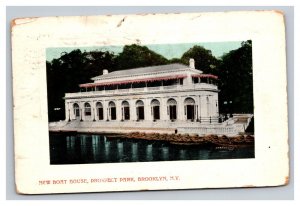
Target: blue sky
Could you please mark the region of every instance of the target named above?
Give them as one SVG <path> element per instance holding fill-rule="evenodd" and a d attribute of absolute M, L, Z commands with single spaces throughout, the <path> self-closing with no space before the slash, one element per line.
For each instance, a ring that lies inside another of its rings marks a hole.
<path fill-rule="evenodd" d="M 230 51 L 239 48 L 241 45 L 241 41 L 236 41 L 232 42 L 218 42 L 196 43 L 192 43 L 170 44 L 162 44 L 144 45 L 141 46 L 146 46 L 150 49 L 160 54 L 168 59 L 177 58 L 181 58 L 182 54 L 195 45 L 199 45 L 211 51 L 213 55 L 217 58 Z M 82 51 L 94 51 L 92 50 L 109 51 L 113 52 L 117 54 L 123 51 L 123 45 L 113 45 L 111 46 L 89 47 L 71 47 L 49 48 L 46 49 L 46 60 L 50 61 L 55 58 L 59 58 L 62 52 L 69 52 L 75 49 L 79 49 Z"/>

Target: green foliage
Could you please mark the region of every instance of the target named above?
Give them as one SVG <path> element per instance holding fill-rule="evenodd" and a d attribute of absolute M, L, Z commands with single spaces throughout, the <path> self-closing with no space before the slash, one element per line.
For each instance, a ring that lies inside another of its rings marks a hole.
<path fill-rule="evenodd" d="M 49 121 L 55 121 L 59 120 L 64 119 L 64 98 L 65 93 L 72 92 L 79 92 L 79 85 L 86 82 L 90 82 L 90 78 L 99 75 L 103 69 L 110 68 L 114 68 L 115 64 L 114 59 L 115 57 L 112 53 L 108 52 L 95 51 L 91 52 L 82 52 L 79 50 L 74 50 L 69 53 L 63 53 L 61 57 L 46 63 L 47 73 L 47 81 L 48 103 L 48 113 Z M 55 108 L 62 108 L 59 110 L 55 110 Z"/>
<path fill-rule="evenodd" d="M 144 46 L 134 44 L 124 46 L 123 50 L 120 54 L 116 55 L 110 52 L 95 51 L 87 52 L 83 52 L 78 49 L 68 53 L 63 53 L 60 58 L 54 59 L 50 62 L 46 62 L 47 72 L 48 106 L 49 121 L 56 121 L 64 119 L 65 107 L 63 98 L 66 92 L 79 92 L 79 84 L 91 82 L 91 78 L 102 74 L 102 69 L 107 69 L 111 72 L 117 70 L 149 66 L 160 65 L 175 63 L 189 64 L 189 59 L 194 57 L 196 70 L 197 68 L 208 74 L 214 74 L 219 76 L 219 90 L 220 88 L 219 99 L 220 113 L 226 112 L 253 113 L 253 94 L 252 71 L 252 48 L 251 41 L 247 41 L 242 43 L 241 47 L 226 54 L 219 60 L 212 55 L 211 51 L 199 46 L 194 46 L 184 53 L 181 58 L 176 58 L 169 60 Z M 231 108 L 223 104 L 224 101 L 232 101 Z M 61 110 L 53 110 L 56 108 L 61 108 Z"/>
<path fill-rule="evenodd" d="M 185 63 L 182 59 L 178 58 L 173 58 L 169 60 L 169 61 L 170 64 L 174 63 L 178 63 L 185 64 Z"/>
<path fill-rule="evenodd" d="M 128 45 L 124 46 L 122 53 L 119 54 L 116 58 L 117 65 L 118 69 L 122 69 L 135 68 L 148 66 L 161 65 L 168 64 L 168 60 L 164 57 L 152 51 L 145 46 L 142 46 L 134 44 L 132 45 Z"/>
<path fill-rule="evenodd" d="M 195 46 L 191 48 L 186 52 L 182 55 L 181 60 L 184 64 L 188 65 L 189 63 L 189 59 L 192 58 L 195 60 L 195 68 L 201 70 L 205 73 L 216 74 L 217 72 L 217 68 L 219 64 L 219 62 L 212 54 L 210 50 L 208 50 L 201 46 Z"/>
<path fill-rule="evenodd" d="M 242 43 L 241 47 L 235 50 L 233 50 L 223 56 L 220 66 L 219 65 L 218 75 L 220 79 L 219 86 L 220 91 L 219 96 L 220 107 L 220 111 L 226 112 L 245 113 L 253 113 L 253 87 L 252 64 L 252 43 L 249 39 L 248 41 Z M 224 102 L 227 102 L 227 105 L 224 105 Z"/>

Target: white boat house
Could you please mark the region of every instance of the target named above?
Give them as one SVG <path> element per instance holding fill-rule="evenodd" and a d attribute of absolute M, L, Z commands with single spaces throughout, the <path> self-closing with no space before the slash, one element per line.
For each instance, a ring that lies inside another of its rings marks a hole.
<path fill-rule="evenodd" d="M 218 90 L 217 83 L 218 77 L 211 74 L 203 74 L 202 71 L 195 69 L 195 61 L 191 58 L 188 66 L 183 64 L 173 64 L 153 66 L 122 70 L 110 72 L 104 69 L 102 74 L 91 79 L 93 82 L 79 85 L 82 91 L 75 93 L 66 93 L 64 98 L 65 100 L 65 121 L 50 123 L 49 127 L 51 131 L 103 132 L 119 132 L 124 133 L 137 131 L 142 132 L 177 133 L 183 133 L 203 135 L 205 134 L 232 135 L 245 131 L 253 115 L 246 115 L 245 122 L 238 121 L 235 117 L 229 119 L 224 122 L 219 122 L 219 113 Z"/>
<path fill-rule="evenodd" d="M 218 89 L 216 84 L 217 76 L 202 73 L 202 71 L 195 69 L 194 59 L 191 59 L 189 66 L 181 64 L 173 64 L 138 68 L 116 71 L 109 73 L 108 70 L 103 70 L 103 74 L 92 78 L 93 82 L 79 85 L 82 91 L 77 93 L 67 93 L 65 96 L 66 120 L 95 121 L 103 122 L 104 121 L 151 121 L 182 122 L 186 121 L 193 122 L 217 122 L 219 114 L 218 111 Z"/>

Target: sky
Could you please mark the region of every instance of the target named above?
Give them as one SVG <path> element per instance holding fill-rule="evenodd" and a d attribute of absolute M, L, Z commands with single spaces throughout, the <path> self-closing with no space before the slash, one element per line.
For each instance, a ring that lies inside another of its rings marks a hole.
<path fill-rule="evenodd" d="M 241 45 L 241 41 L 236 41 L 232 42 L 218 42 L 196 43 L 192 43 L 170 44 L 161 44 L 143 45 L 141 46 L 146 46 L 150 49 L 163 56 L 168 59 L 176 58 L 180 58 L 184 52 L 191 48 L 195 45 L 199 45 L 211 51 L 214 56 L 218 58 L 224 54 L 232 50 L 239 48 Z M 80 49 L 82 52 L 87 51 L 93 51 L 97 50 L 102 51 L 110 51 L 116 54 L 120 53 L 123 49 L 123 45 L 115 45 L 110 46 L 88 47 L 74 47 L 52 48 L 46 48 L 46 58 L 48 62 L 55 58 L 59 58 L 63 52 L 70 52 L 75 49 Z"/>

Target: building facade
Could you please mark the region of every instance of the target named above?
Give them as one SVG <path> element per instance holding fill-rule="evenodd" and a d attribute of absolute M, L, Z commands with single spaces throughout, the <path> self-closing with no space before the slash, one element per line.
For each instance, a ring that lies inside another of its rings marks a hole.
<path fill-rule="evenodd" d="M 191 58 L 189 66 L 181 64 L 172 64 L 139 68 L 110 72 L 104 69 L 102 75 L 92 78 L 93 82 L 80 85 L 81 91 L 76 93 L 66 93 L 64 98 L 65 100 L 65 111 L 66 121 L 120 122 L 170 122 L 174 123 L 187 122 L 212 123 L 217 123 L 219 114 L 218 97 L 218 89 L 216 83 L 218 77 L 210 74 L 203 74 L 202 71 L 195 69 L 195 62 Z"/>

